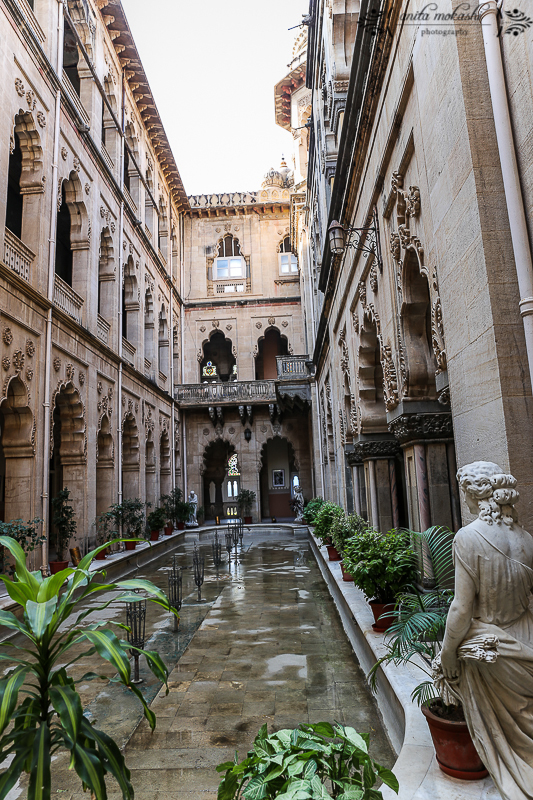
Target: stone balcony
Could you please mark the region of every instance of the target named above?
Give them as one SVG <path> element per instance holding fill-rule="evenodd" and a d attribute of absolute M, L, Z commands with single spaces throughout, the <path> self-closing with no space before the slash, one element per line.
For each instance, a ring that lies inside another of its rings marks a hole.
<path fill-rule="evenodd" d="M 54 288 L 53 301 L 55 305 L 65 313 L 74 319 L 78 324 L 82 325 L 82 309 L 84 301 L 71 287 L 56 274 L 54 277 Z"/>
<path fill-rule="evenodd" d="M 35 254 L 16 236 L 7 228 L 5 228 L 4 235 L 4 263 L 14 272 L 28 282 L 30 281 L 30 272 L 31 266 L 35 258 Z"/>

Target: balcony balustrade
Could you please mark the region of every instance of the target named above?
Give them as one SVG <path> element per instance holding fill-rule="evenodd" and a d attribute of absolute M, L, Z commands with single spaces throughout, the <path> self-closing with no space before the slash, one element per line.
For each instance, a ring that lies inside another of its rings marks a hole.
<path fill-rule="evenodd" d="M 63 89 L 76 110 L 82 122 L 90 128 L 90 118 L 70 80 L 66 72 L 63 70 L 62 83 Z"/>
<path fill-rule="evenodd" d="M 234 405 L 244 403 L 250 404 L 263 403 L 276 403 L 276 382 L 272 379 L 262 381 L 241 381 L 186 385 L 178 387 L 175 392 L 175 400 L 183 407 L 221 405 Z"/>
<path fill-rule="evenodd" d="M 128 340 L 123 337 L 122 340 L 122 355 L 124 360 L 133 366 L 134 366 L 135 362 L 135 357 L 136 349 Z"/>
<path fill-rule="evenodd" d="M 100 340 L 105 344 L 109 346 L 110 324 L 102 317 L 98 313 L 97 320 L 97 335 Z"/>
<path fill-rule="evenodd" d="M 101 153 L 103 158 L 105 162 L 112 174 L 114 173 L 114 163 L 107 149 L 103 142 L 101 144 Z"/>
<path fill-rule="evenodd" d="M 53 301 L 55 305 L 65 313 L 74 319 L 78 324 L 82 325 L 82 316 L 81 312 L 84 301 L 70 286 L 57 275 L 54 275 L 54 290 Z"/>
<path fill-rule="evenodd" d="M 4 247 L 4 263 L 12 270 L 26 281 L 30 282 L 30 268 L 36 256 L 31 250 L 12 233 L 9 229 L 5 228 Z"/>
<path fill-rule="evenodd" d="M 276 359 L 278 380 L 289 380 L 306 379 L 310 378 L 312 374 L 309 368 L 309 357 L 306 355 L 292 356 L 279 356 Z"/>

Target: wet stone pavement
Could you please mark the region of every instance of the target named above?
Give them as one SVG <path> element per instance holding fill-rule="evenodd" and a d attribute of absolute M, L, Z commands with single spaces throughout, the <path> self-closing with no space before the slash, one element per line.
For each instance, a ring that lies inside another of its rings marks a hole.
<path fill-rule="evenodd" d="M 339 721 L 371 734 L 371 753 L 376 760 L 390 768 L 395 760 L 372 697 L 342 627 L 324 581 L 308 545 L 305 529 L 294 533 L 289 529 L 264 528 L 246 534 L 235 562 L 235 549 L 228 569 L 228 554 L 223 550 L 224 563 L 217 576 L 211 557 L 212 534 L 199 534 L 206 565 L 202 601 L 198 603 L 191 565 L 195 536 L 191 532 L 177 550 L 180 563 L 185 566 L 180 632 L 174 632 L 172 621 L 156 607 L 149 610 L 147 625 L 147 648 L 158 649 L 171 670 L 168 697 L 141 664 L 141 675 L 147 679 L 143 688 L 157 717 L 157 728 L 152 734 L 131 694 L 118 685 L 88 684 L 85 688 L 84 707 L 95 719 L 98 726 L 126 745 L 126 756 L 137 798 L 155 800 L 214 800 L 220 777 L 214 768 L 221 762 L 233 758 L 236 749 L 242 759 L 261 725 L 266 722 L 270 731 L 295 727 L 302 722 Z M 73 774 L 66 771 L 62 757 L 54 767 L 54 790 L 68 797 L 84 797 Z M 166 590 L 170 558 L 169 554 L 136 575 L 151 579 Z M 108 786 L 111 798 L 118 797 L 117 787 L 111 779 Z"/>

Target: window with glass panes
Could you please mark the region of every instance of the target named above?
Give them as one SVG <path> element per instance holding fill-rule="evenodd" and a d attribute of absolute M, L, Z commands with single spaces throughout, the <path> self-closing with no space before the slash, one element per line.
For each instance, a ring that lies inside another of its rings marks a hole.
<path fill-rule="evenodd" d="M 298 258 L 291 252 L 290 237 L 286 236 L 280 246 L 280 274 L 293 274 L 298 272 Z"/>
<path fill-rule="evenodd" d="M 215 268 L 215 279 L 219 280 L 244 277 L 244 260 L 242 256 L 239 241 L 231 235 L 226 235 L 219 245 Z"/>

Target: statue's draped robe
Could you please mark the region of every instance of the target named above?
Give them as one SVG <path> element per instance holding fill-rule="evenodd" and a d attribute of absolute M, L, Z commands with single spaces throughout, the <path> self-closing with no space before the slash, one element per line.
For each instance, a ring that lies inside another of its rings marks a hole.
<path fill-rule="evenodd" d="M 498 658 L 492 663 L 467 659 L 462 661 L 459 681 L 454 687 L 460 696 L 471 735 L 480 756 L 493 778 L 504 800 L 533 800 L 533 611 L 531 606 L 533 581 L 533 538 L 516 524 L 510 528 L 501 523 L 489 525 L 478 520 L 460 531 L 456 536 L 454 547 L 456 570 L 464 569 L 473 580 L 476 591 L 471 627 L 462 644 L 478 636 L 496 635 Z M 490 541 L 498 528 L 497 546 Z M 508 540 L 503 546 L 501 533 L 505 531 Z"/>

